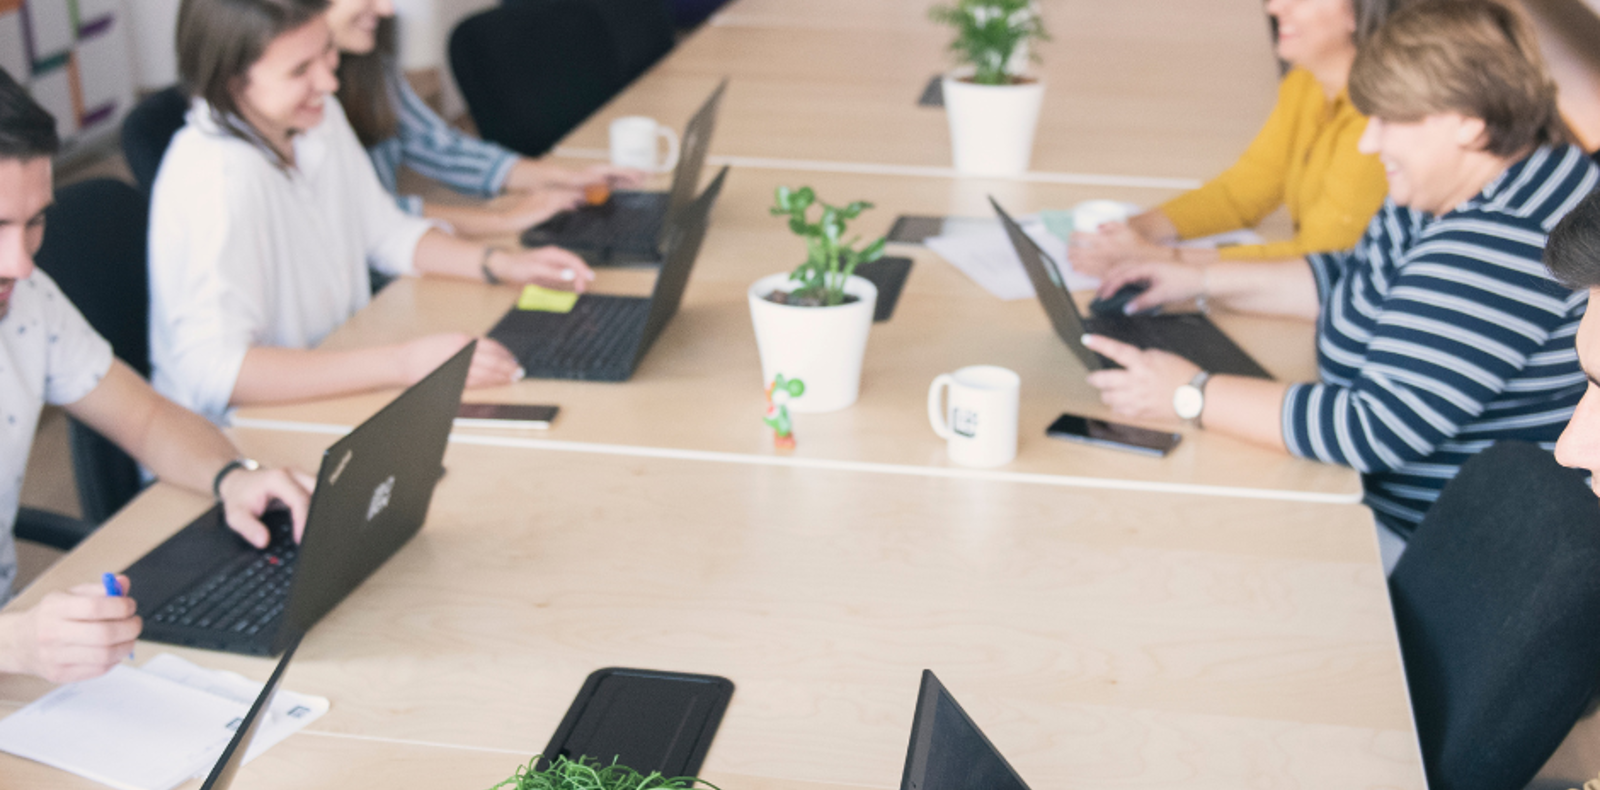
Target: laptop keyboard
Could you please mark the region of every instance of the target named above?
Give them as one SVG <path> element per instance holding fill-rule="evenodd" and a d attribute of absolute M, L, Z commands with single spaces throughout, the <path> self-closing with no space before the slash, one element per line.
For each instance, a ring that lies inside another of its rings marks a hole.
<path fill-rule="evenodd" d="M 587 206 L 558 214 L 530 231 L 527 238 L 533 240 L 548 236 L 553 242 L 574 247 L 594 249 L 616 246 L 637 247 L 653 247 L 662 222 L 660 196 L 652 193 L 615 193 L 607 203 L 599 206 Z"/>
<path fill-rule="evenodd" d="M 292 540 L 292 526 L 286 513 L 279 518 L 268 518 L 274 537 L 265 551 L 241 557 L 172 599 L 151 617 L 152 622 L 247 636 L 257 635 L 279 617 L 286 606 L 290 581 L 293 575 L 299 548 Z"/>
<path fill-rule="evenodd" d="M 620 372 L 624 376 L 630 372 L 633 358 L 650 313 L 651 300 L 646 298 L 584 295 L 569 313 L 559 314 L 530 311 L 514 311 L 490 334 L 510 348 L 531 377 L 589 379 Z"/>

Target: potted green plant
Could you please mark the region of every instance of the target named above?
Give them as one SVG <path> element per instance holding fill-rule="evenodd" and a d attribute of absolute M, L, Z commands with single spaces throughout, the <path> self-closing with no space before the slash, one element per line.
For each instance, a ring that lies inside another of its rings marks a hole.
<path fill-rule="evenodd" d="M 747 294 L 762 364 L 764 385 L 779 376 L 804 381 L 804 392 L 786 404 L 795 412 L 825 412 L 846 408 L 857 400 L 863 358 L 878 295 L 872 283 L 853 274 L 858 265 L 880 258 L 887 240 L 880 238 L 858 249 L 859 237 L 845 240 L 847 224 L 873 205 L 860 200 L 839 207 L 820 202 L 811 188 L 777 188 L 771 214 L 786 217 L 789 228 L 806 242 L 807 259 L 791 272 L 764 277 L 752 285 Z"/>
<path fill-rule="evenodd" d="M 716 786 L 693 777 L 665 777 L 658 773 L 642 774 L 635 770 L 615 763 L 604 765 L 592 758 L 582 757 L 575 761 L 560 755 L 541 768 L 542 755 L 536 755 L 527 765 L 519 766 L 515 774 L 494 786 L 491 790 L 690 790 L 698 784 L 717 790 Z"/>
<path fill-rule="evenodd" d="M 1029 62 L 1038 59 L 1031 53 L 1030 42 L 1049 40 L 1034 0 L 956 0 L 951 4 L 932 7 L 929 18 L 953 28 L 957 33 L 949 48 L 964 66 L 943 78 L 942 87 L 952 141 L 954 166 L 960 172 L 988 175 L 1019 175 L 1028 169 L 1044 88 L 1042 81 L 1023 74 Z"/>

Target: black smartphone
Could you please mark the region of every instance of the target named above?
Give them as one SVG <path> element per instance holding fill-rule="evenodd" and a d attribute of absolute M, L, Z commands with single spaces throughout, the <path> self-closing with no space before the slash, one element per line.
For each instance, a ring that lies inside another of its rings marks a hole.
<path fill-rule="evenodd" d="M 669 778 L 697 775 L 732 695 L 735 685 L 726 677 L 610 667 L 595 671 L 588 677 L 542 755 L 547 760 L 563 755 L 572 760 L 588 756 L 607 766 L 614 761 L 647 775 L 654 770 Z"/>
<path fill-rule="evenodd" d="M 1181 440 L 1182 436 L 1178 433 L 1160 431 L 1069 414 L 1062 414 L 1046 429 L 1047 436 L 1137 452 L 1160 457 L 1167 455 Z"/>
<path fill-rule="evenodd" d="M 459 427 L 548 429 L 559 411 L 559 406 L 491 403 L 461 403 L 454 424 Z"/>

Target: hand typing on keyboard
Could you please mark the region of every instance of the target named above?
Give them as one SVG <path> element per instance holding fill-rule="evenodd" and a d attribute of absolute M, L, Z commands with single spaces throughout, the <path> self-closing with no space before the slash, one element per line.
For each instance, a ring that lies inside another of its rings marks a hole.
<path fill-rule="evenodd" d="M 302 535 L 310 500 L 310 492 L 316 480 L 302 471 L 287 468 L 249 470 L 241 467 L 222 477 L 218 485 L 225 518 L 230 527 L 257 548 L 266 548 L 272 535 L 260 516 L 277 503 L 290 512 L 293 526 L 293 539 L 297 543 Z"/>

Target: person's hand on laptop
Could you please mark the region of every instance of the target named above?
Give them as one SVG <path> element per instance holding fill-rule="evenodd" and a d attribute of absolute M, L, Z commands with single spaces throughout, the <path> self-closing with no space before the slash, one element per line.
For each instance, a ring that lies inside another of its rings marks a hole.
<path fill-rule="evenodd" d="M 549 162 L 527 159 L 521 159 L 513 168 L 505 184 L 505 191 L 531 192 L 546 188 L 563 188 L 581 191 L 590 186 L 603 184 L 610 188 L 635 189 L 641 186 L 649 175 L 645 171 L 632 168 L 619 167 L 608 164 L 599 164 L 582 167 L 570 167 Z"/>
<path fill-rule="evenodd" d="M 131 654 L 142 626 L 134 600 L 126 596 L 130 580 L 120 575 L 116 577 L 125 595 L 120 597 L 108 596 L 102 584 L 82 584 L 68 590 L 49 593 L 34 607 L 24 611 L 0 615 L 0 672 L 32 674 L 58 684 L 89 679 L 102 675 Z"/>
<path fill-rule="evenodd" d="M 486 337 L 478 339 L 466 382 L 466 388 L 504 386 L 524 378 L 524 372 L 513 354 L 497 341 Z M 405 344 L 403 350 L 406 356 L 406 386 L 416 383 L 452 357 L 474 337 L 464 333 L 442 333 L 423 337 Z"/>
<path fill-rule="evenodd" d="M 1174 394 L 1179 387 L 1190 382 L 1201 371 L 1198 366 L 1177 355 L 1158 349 L 1142 349 L 1100 335 L 1086 335 L 1083 340 L 1087 347 L 1121 365 L 1123 369 L 1107 369 L 1090 373 L 1086 381 L 1100 391 L 1101 400 L 1118 415 L 1146 419 L 1179 420 L 1173 406 Z"/>
<path fill-rule="evenodd" d="M 1206 267 L 1175 263 L 1134 263 L 1118 265 L 1102 276 L 1102 281 L 1095 298 L 1105 299 L 1115 295 L 1122 287 L 1139 282 L 1149 283 L 1149 288 L 1128 302 L 1126 313 L 1132 314 L 1174 303 L 1194 300 L 1205 292 Z M 1078 260 L 1074 252 L 1074 266 Z"/>
<path fill-rule="evenodd" d="M 227 525 L 256 548 L 266 548 L 271 538 L 270 531 L 260 517 L 271 507 L 280 506 L 290 510 L 294 542 L 299 543 L 303 534 L 312 491 L 317 481 L 311 476 L 297 469 L 263 467 L 255 470 L 240 468 L 226 474 L 219 482 L 218 489 Z"/>
<path fill-rule="evenodd" d="M 484 205 L 501 219 L 499 234 L 515 234 L 547 220 L 558 213 L 576 208 L 585 202 L 585 195 L 581 189 L 565 188 L 552 188 L 529 192 L 511 192 L 496 198 Z"/>
<path fill-rule="evenodd" d="M 495 278 L 504 283 L 519 285 L 534 284 L 549 288 L 575 291 L 582 293 L 595 278 L 595 272 L 579 257 L 570 251 L 554 246 L 545 246 L 530 249 L 496 250 L 486 263 Z"/>

